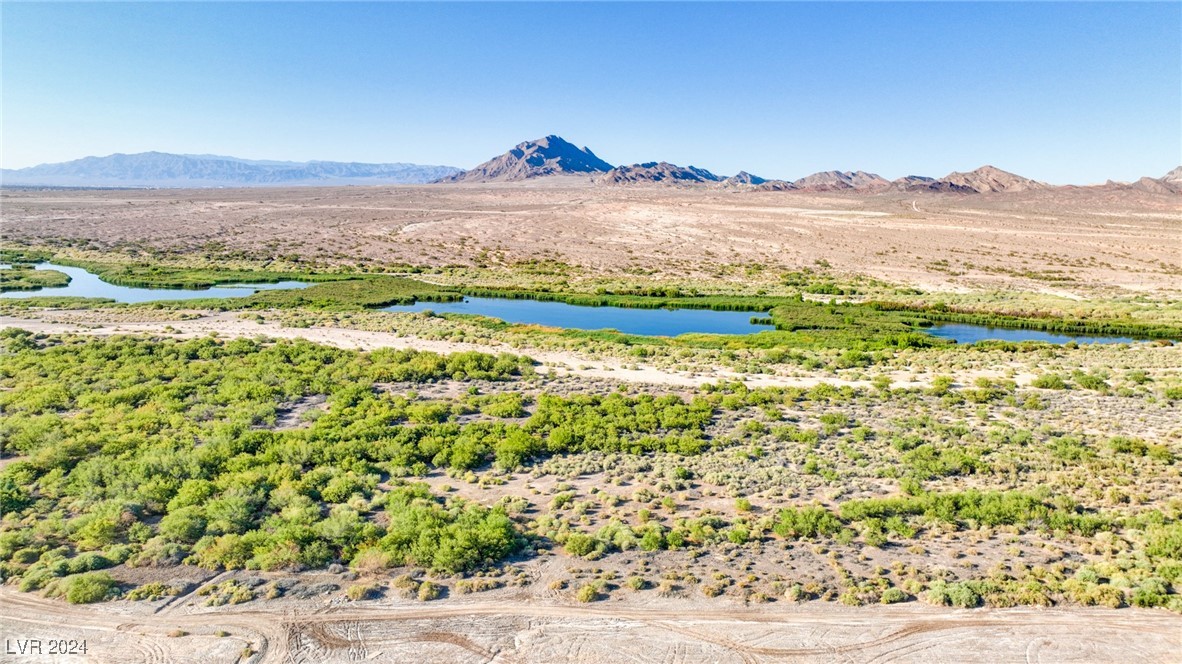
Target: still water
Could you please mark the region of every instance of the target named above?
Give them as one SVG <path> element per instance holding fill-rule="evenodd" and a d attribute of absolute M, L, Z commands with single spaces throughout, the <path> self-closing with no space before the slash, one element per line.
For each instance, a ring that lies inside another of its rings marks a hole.
<path fill-rule="evenodd" d="M 1129 343 L 1134 341 L 1133 338 L 1048 332 L 1034 330 L 988 327 L 969 324 L 937 324 L 924 330 L 934 336 L 953 339 L 963 344 L 986 340 L 995 340 L 1016 342 L 1027 341 L 1041 341 L 1054 344 L 1061 344 L 1073 341 L 1080 343 Z"/>
<path fill-rule="evenodd" d="M 103 281 L 96 275 L 81 268 L 57 265 L 50 263 L 38 263 L 34 268 L 44 270 L 54 270 L 68 274 L 72 278 L 68 286 L 28 291 L 13 291 L 0 293 L 0 298 L 22 298 L 52 296 L 63 296 L 105 298 L 124 303 L 134 303 L 163 300 L 174 300 L 239 297 L 249 296 L 259 290 L 292 289 L 307 287 L 309 283 L 294 281 L 285 281 L 274 283 L 242 284 L 223 285 L 204 289 L 149 288 L 120 286 Z"/>
<path fill-rule="evenodd" d="M 461 302 L 419 302 L 415 304 L 386 307 L 383 311 L 410 312 L 429 310 L 439 313 L 475 314 L 500 319 L 509 323 L 534 324 L 550 327 L 587 330 L 613 329 L 628 334 L 655 336 L 675 336 L 688 333 L 745 334 L 774 329 L 771 325 L 755 325 L 750 322 L 753 316 L 766 316 L 760 313 L 690 309 L 639 309 L 605 306 L 601 307 L 581 306 L 558 302 L 471 297 Z"/>
<path fill-rule="evenodd" d="M 416 312 L 430 310 L 439 313 L 477 314 L 519 324 L 535 324 L 550 327 L 587 330 L 613 329 L 623 333 L 652 336 L 675 336 L 688 333 L 745 334 L 774 329 L 773 325 L 753 325 L 750 318 L 767 316 L 761 313 L 686 309 L 637 309 L 605 306 L 601 307 L 580 306 L 560 302 L 472 297 L 460 302 L 427 302 L 387 307 L 382 310 L 396 312 Z M 105 298 L 125 303 L 206 298 L 245 297 L 259 290 L 296 289 L 310 286 L 308 282 L 290 281 L 268 283 L 223 285 L 205 289 L 146 288 L 121 286 L 104 282 L 96 275 L 80 268 L 40 262 L 35 268 L 56 270 L 71 276 L 71 282 L 65 287 L 0 293 L 0 298 L 23 298 L 43 296 L 67 296 Z M 959 343 L 971 343 L 984 340 L 1021 341 L 1040 341 L 1057 344 L 1073 341 L 1080 343 L 1130 343 L 1133 338 L 1059 333 L 1031 330 L 988 327 L 968 324 L 938 324 L 924 330 L 934 336 L 953 339 Z"/>

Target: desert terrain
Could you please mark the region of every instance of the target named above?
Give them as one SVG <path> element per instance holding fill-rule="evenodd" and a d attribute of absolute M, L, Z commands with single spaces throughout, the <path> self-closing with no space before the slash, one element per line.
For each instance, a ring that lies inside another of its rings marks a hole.
<path fill-rule="evenodd" d="M 0 376 L 0 404 L 8 414 L 0 456 L 0 497 L 15 507 L 0 520 L 0 661 L 195 662 L 481 661 L 496 662 L 894 661 L 1168 662 L 1182 649 L 1179 474 L 1182 463 L 1182 347 L 1167 336 L 1124 344 L 896 344 L 879 339 L 778 332 L 779 347 L 750 336 L 646 340 L 429 313 L 392 313 L 346 301 L 213 303 L 198 306 L 0 299 L 7 368 Z M 3 249 L 45 252 L 56 260 L 174 273 L 199 268 L 407 277 L 429 284 L 570 291 L 673 288 L 705 295 L 794 297 L 805 304 L 936 295 L 986 312 L 1032 312 L 1182 326 L 1182 206 L 1177 195 L 1102 188 L 1066 188 L 992 194 L 767 192 L 651 186 L 602 186 L 579 177 L 559 176 L 516 183 L 328 188 L 1 191 Z M 418 554 L 379 555 L 388 540 L 348 528 L 391 527 L 400 493 L 414 489 L 447 510 L 502 515 L 519 540 L 483 562 L 441 568 Z M 609 434 L 602 446 L 540 447 L 507 463 L 488 441 L 468 460 L 447 459 L 457 438 L 524 432 L 542 442 L 557 438 L 548 417 L 561 408 L 581 409 L 571 423 Z M 497 369 L 386 376 L 421 361 L 415 354 L 497 358 Z M 86 655 L 21 654 L 12 650 L 60 639 L 86 640 Z M 391 448 L 395 435 L 430 430 L 444 440 Z M 170 471 L 211 492 L 184 503 Z M 130 480 L 144 466 L 171 469 L 146 489 Z M 85 577 L 105 583 L 92 598 L 70 584 Z M 653 401 L 670 412 L 668 426 L 647 422 Z M 216 511 L 245 494 L 254 513 Z M 286 528 L 305 534 L 296 547 L 273 534 Z M 354 437 L 346 458 L 318 456 Z M 334 542 L 331 553 L 314 548 L 306 533 Z M 233 547 L 257 535 L 246 554 Z"/>
<path fill-rule="evenodd" d="M 598 186 L 579 176 L 559 176 L 513 183 L 381 187 L 176 190 L 6 190 L 1 193 L 4 239 L 17 243 L 63 245 L 155 259 L 274 260 L 292 256 L 323 265 L 506 267 L 532 260 L 576 267 L 569 277 L 590 276 L 759 285 L 781 271 L 826 266 L 839 273 L 858 274 L 929 290 L 1013 289 L 1075 297 L 1145 292 L 1177 294 L 1182 276 L 1182 206 L 1177 195 L 1099 188 L 1072 188 L 964 196 L 923 193 L 850 193 L 762 192 L 652 186 Z"/>
<path fill-rule="evenodd" d="M 670 600 L 641 605 L 582 607 L 519 596 L 495 602 L 458 600 L 438 608 L 411 605 L 371 607 L 342 606 L 326 598 L 278 600 L 250 610 L 233 607 L 210 610 L 188 606 L 186 597 L 152 612 L 98 612 L 88 608 L 66 607 L 0 588 L 6 610 L 5 631 L 30 639 L 86 639 L 87 657 L 9 657 L 4 661 L 89 661 L 113 664 L 138 662 L 227 663 L 246 661 L 316 663 L 358 662 L 676 662 L 803 662 L 986 661 L 978 654 L 988 652 L 988 661 L 1043 663 L 1141 661 L 1154 664 L 1171 662 L 1182 643 L 1176 617 L 1100 609 L 1080 610 L 982 609 L 966 615 L 917 606 L 847 609 L 725 607 L 708 600 Z"/>

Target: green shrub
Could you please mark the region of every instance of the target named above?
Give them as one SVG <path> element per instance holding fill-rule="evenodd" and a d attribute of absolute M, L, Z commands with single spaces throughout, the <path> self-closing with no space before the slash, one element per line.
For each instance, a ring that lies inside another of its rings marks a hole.
<path fill-rule="evenodd" d="M 500 418 L 516 418 L 523 417 L 526 413 L 524 406 L 524 397 L 519 393 L 509 393 L 492 397 L 480 406 L 480 410 L 483 414 Z"/>
<path fill-rule="evenodd" d="M 346 590 L 346 597 L 352 601 L 359 601 L 374 598 L 377 594 L 378 589 L 375 585 L 366 583 L 357 583 L 349 586 Z"/>
<path fill-rule="evenodd" d="M 811 507 L 785 508 L 779 511 L 773 530 L 782 537 L 789 538 L 814 538 L 820 536 L 830 536 L 838 532 L 841 527 L 841 522 L 833 513 L 822 507 Z"/>
<path fill-rule="evenodd" d="M 252 589 L 236 580 L 229 580 L 216 584 L 211 584 L 201 588 L 196 592 L 200 596 L 206 597 L 205 606 L 222 606 L 227 604 L 236 605 L 254 600 L 257 596 Z"/>
<path fill-rule="evenodd" d="M 649 587 L 650 583 L 642 577 L 638 576 L 631 576 L 624 583 L 625 586 L 635 591 L 639 591 Z"/>
<path fill-rule="evenodd" d="M 1149 526 L 1145 532 L 1145 544 L 1144 549 L 1147 555 L 1155 557 L 1176 560 L 1182 560 L 1182 523 L 1173 523 L 1168 525 L 1159 525 Z"/>
<path fill-rule="evenodd" d="M 1069 386 L 1061 375 L 1054 373 L 1048 373 L 1037 376 L 1031 383 L 1033 387 L 1042 389 L 1065 390 Z"/>
<path fill-rule="evenodd" d="M 981 597 L 968 583 L 947 583 L 943 581 L 935 581 L 924 596 L 928 602 L 936 605 L 951 606 L 958 608 L 975 608 L 981 605 Z"/>
<path fill-rule="evenodd" d="M 181 589 L 158 582 L 152 582 L 137 587 L 128 592 L 126 596 L 128 600 L 137 601 L 141 600 L 154 601 L 167 596 L 180 595 Z"/>
<path fill-rule="evenodd" d="M 1152 608 L 1165 605 L 1168 600 L 1167 596 L 1168 590 L 1164 581 L 1157 578 L 1150 578 L 1142 582 L 1134 591 L 1129 601 L 1131 605 L 1143 608 Z"/>
<path fill-rule="evenodd" d="M 105 601 L 114 597 L 118 592 L 118 584 L 110 575 L 104 572 L 95 572 L 69 577 L 66 581 L 64 595 L 67 601 L 73 604 L 85 604 Z"/>
<path fill-rule="evenodd" d="M 585 584 L 576 591 L 576 600 L 582 603 L 589 603 L 600 599 L 600 592 L 598 587 L 594 584 Z"/>
<path fill-rule="evenodd" d="M 429 581 L 425 581 L 420 584 L 417 593 L 417 597 L 419 601 L 429 601 L 440 598 L 443 593 L 443 587 Z"/>
<path fill-rule="evenodd" d="M 455 587 L 456 592 L 460 594 L 483 592 L 500 588 L 506 585 L 502 581 L 495 579 L 480 577 L 465 579 L 456 582 Z"/>
<path fill-rule="evenodd" d="M 1148 450 L 1148 446 L 1143 440 L 1139 439 L 1118 436 L 1110 439 L 1107 444 L 1110 449 L 1117 453 L 1131 454 L 1138 456 L 1145 456 Z"/>
<path fill-rule="evenodd" d="M 449 501 L 450 509 L 446 509 L 430 493 L 426 484 L 397 488 L 388 495 L 387 506 L 390 522 L 378 546 L 403 564 L 414 564 L 449 573 L 468 572 L 493 564 L 518 548 L 520 541 L 516 528 L 502 509 L 485 507 L 460 500 Z"/>
<path fill-rule="evenodd" d="M 1107 392 L 1110 387 L 1104 376 L 1096 373 L 1085 373 L 1078 370 L 1072 373 L 1072 379 L 1082 388 L 1103 392 Z"/>

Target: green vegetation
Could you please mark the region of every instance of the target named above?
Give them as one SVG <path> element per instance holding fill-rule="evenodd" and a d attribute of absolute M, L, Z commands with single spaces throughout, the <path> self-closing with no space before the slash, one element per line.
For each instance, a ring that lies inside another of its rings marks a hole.
<path fill-rule="evenodd" d="M 40 260 L 52 260 L 55 264 L 82 268 L 98 276 L 104 281 L 121 286 L 152 288 L 202 289 L 222 284 L 249 283 L 272 283 L 289 280 L 302 281 L 332 281 L 355 278 L 355 275 L 344 273 L 330 274 L 302 271 L 278 271 L 262 269 L 227 269 L 220 267 L 169 267 L 154 263 L 142 262 L 113 263 L 76 259 L 61 255 L 47 256 L 40 254 Z"/>
<path fill-rule="evenodd" d="M 344 565 L 359 579 L 344 594 L 358 600 L 379 592 L 365 575 L 404 574 L 395 591 L 424 602 L 446 594 L 487 591 L 517 583 L 497 576 L 519 554 L 611 562 L 616 551 L 666 552 L 660 559 L 695 560 L 709 552 L 755 564 L 778 551 L 824 564 L 824 576 L 746 580 L 715 571 L 653 581 L 654 592 L 682 590 L 760 600 L 825 598 L 856 604 L 918 600 L 959 608 L 1056 602 L 1182 608 L 1182 505 L 1170 502 L 1177 470 L 1176 440 L 1142 428 L 1134 435 L 1083 433 L 1074 422 L 1042 424 L 1043 411 L 1025 407 L 1031 396 L 1049 402 L 1062 419 L 1064 400 L 1118 404 L 1132 421 L 1168 427 L 1168 405 L 1156 396 L 1175 381 L 1167 372 L 1140 375 L 1130 366 L 1082 372 L 1105 380 L 1106 390 L 1051 391 L 1022 388 L 1006 377 L 976 379 L 966 386 L 936 375 L 930 388 L 873 385 L 751 388 L 738 381 L 711 383 L 689 393 L 653 394 L 629 385 L 578 384 L 534 375 L 532 361 L 513 355 L 342 350 L 299 341 L 43 336 L 6 329 L 0 345 L 0 442 L 0 578 L 18 587 L 87 601 L 118 596 L 120 589 L 102 569 L 187 563 L 218 570 L 302 570 Z M 595 575 L 565 584 L 574 599 L 600 600 L 622 584 L 643 593 L 645 569 Z M 253 601 L 272 592 L 232 579 L 201 590 L 210 605 Z M 967 561 L 953 573 L 916 569 L 931 549 Z M 859 566 L 879 548 L 900 560 L 898 569 L 874 571 Z M 128 599 L 159 599 L 178 589 L 147 583 L 126 593 Z M 970 541 L 1001 555 L 1005 568 L 982 568 Z M 1054 350 L 1043 348 L 1037 358 L 1050 361 L 1044 375 L 1065 375 Z M 965 356 L 999 351 L 975 349 L 928 351 Z"/>
<path fill-rule="evenodd" d="M 51 270 L 37 270 L 14 264 L 12 268 L 0 269 L 0 292 L 15 291 L 31 291 L 46 288 L 64 287 L 70 283 L 70 277 L 62 272 Z"/>
<path fill-rule="evenodd" d="M 17 264 L 32 264 L 49 261 L 53 258 L 53 251 L 42 249 L 21 248 L 11 247 L 0 248 L 0 263 Z"/>
<path fill-rule="evenodd" d="M 1032 387 L 1043 389 L 1050 389 L 1061 390 L 1068 389 L 1068 385 L 1060 374 L 1050 373 L 1047 374 L 1043 374 L 1035 378 L 1031 383 Z"/>
<path fill-rule="evenodd" d="M 64 579 L 64 587 L 61 592 L 65 599 L 72 604 L 86 604 L 100 602 L 110 599 L 118 593 L 118 585 L 110 575 L 104 572 L 93 572 L 72 576 Z"/>
<path fill-rule="evenodd" d="M 521 544 L 516 528 L 503 510 L 433 497 L 423 484 L 380 489 L 377 485 L 434 466 L 466 471 L 490 463 L 510 469 L 544 455 L 592 450 L 640 452 L 657 449 L 696 454 L 706 443 L 702 433 L 715 409 L 702 399 L 688 404 L 676 397 L 541 396 L 534 414 L 523 423 L 477 422 L 463 425 L 450 421 L 465 407 L 377 391 L 377 383 L 453 380 L 502 380 L 531 373 L 531 363 L 524 358 L 463 353 L 446 357 L 411 351 L 348 352 L 301 342 L 152 341 L 132 338 L 63 339 L 43 345 L 26 333 L 10 330 L 3 334 L 7 359 L 2 384 L 21 388 L 0 392 L 0 407 L 9 415 L 0 426 L 6 451 L 23 457 L 0 472 L 0 496 L 7 519 L 0 523 L 0 550 L 5 578 L 19 576 L 35 589 L 93 557 L 99 567 L 126 560 L 139 565 L 187 560 L 207 568 L 299 569 L 343 561 L 368 570 L 412 564 L 455 574 L 497 563 Z M 304 428 L 279 431 L 272 428 L 281 405 L 315 394 L 327 394 L 329 409 Z M 493 414 L 518 416 L 520 396 L 481 400 Z M 28 518 L 39 524 L 33 530 L 20 525 Z"/>
<path fill-rule="evenodd" d="M 153 601 L 161 599 L 168 596 L 175 596 L 181 594 L 182 589 L 174 586 L 170 586 L 159 582 L 151 582 L 134 588 L 125 595 L 128 600 L 137 601 L 143 600 L 148 601 Z"/>
<path fill-rule="evenodd" d="M 352 308 L 372 308 L 413 303 L 420 300 L 447 302 L 459 300 L 464 296 L 453 290 L 444 289 L 419 281 L 398 277 L 380 275 L 314 285 L 304 289 L 261 291 L 239 302 L 220 301 L 218 305 L 227 308 L 254 308 L 297 307 L 313 309 Z"/>
<path fill-rule="evenodd" d="M 1101 530 L 1112 529 L 1115 518 L 1105 515 L 1084 512 L 1074 505 L 1050 505 L 1045 491 L 1041 494 L 1018 492 L 984 492 L 970 490 L 956 493 L 923 493 L 919 495 L 895 498 L 846 501 L 840 508 L 842 518 L 848 521 L 918 516 L 960 527 L 995 526 L 1006 525 L 1026 527 L 1043 526 L 1048 528 L 1090 536 Z"/>
<path fill-rule="evenodd" d="M 10 250 L 9 255 L 20 260 L 49 258 L 62 264 L 82 267 L 117 285 L 144 287 L 201 288 L 228 283 L 259 283 L 293 280 L 326 282 L 302 289 L 261 292 L 247 298 L 198 300 L 152 305 L 177 308 L 198 306 L 221 310 L 279 308 L 290 309 L 352 311 L 425 301 L 453 301 L 469 296 L 556 301 L 577 305 L 640 308 L 677 308 L 769 312 L 769 316 L 757 316 L 758 322 L 774 324 L 776 331 L 742 335 L 681 335 L 676 344 L 712 348 L 838 348 L 850 351 L 844 366 L 855 366 L 869 359 L 857 354 L 879 349 L 920 348 L 945 345 L 951 342 L 922 332 L 936 322 L 954 322 L 1070 333 L 1126 335 L 1144 338 L 1182 338 L 1182 323 L 1132 320 L 1124 313 L 1091 312 L 1085 316 L 1065 316 L 1053 310 L 1005 311 L 987 304 L 955 305 L 940 300 L 922 303 L 884 300 L 815 302 L 800 294 L 854 295 L 858 288 L 837 286 L 829 277 L 807 271 L 785 282 L 801 293 L 794 296 L 706 294 L 682 286 L 628 285 L 598 286 L 593 293 L 579 290 L 582 286 L 562 280 L 540 287 L 515 286 L 439 285 L 404 277 L 342 269 L 332 272 L 314 272 L 296 263 L 260 264 L 258 269 L 189 266 L 142 261 L 105 262 L 87 253 Z M 653 343 L 652 339 L 610 332 L 540 331 L 536 333 L 609 341 L 622 344 Z M 22 304 L 49 306 L 48 301 Z"/>
<path fill-rule="evenodd" d="M 519 546 L 518 535 L 514 526 L 502 509 L 488 509 L 475 504 L 455 500 L 446 506 L 432 496 L 425 484 L 397 488 L 388 495 L 386 508 L 391 520 L 384 535 L 375 545 L 376 550 L 385 555 L 385 564 L 395 566 L 416 565 L 447 573 L 461 573 L 490 566 L 500 561 Z M 419 590 L 420 599 L 434 599 L 437 591 L 427 591 L 424 598 L 425 583 Z M 372 559 L 371 549 L 363 549 L 359 555 L 364 559 Z"/>
<path fill-rule="evenodd" d="M 461 571 L 497 561 L 513 548 L 515 535 L 503 515 L 455 500 L 439 506 L 421 491 L 402 488 L 387 492 L 374 488 L 380 478 L 409 473 L 397 460 L 433 459 L 440 438 L 407 421 L 414 413 L 407 398 L 374 393 L 375 381 L 498 380 L 530 372 L 530 361 L 518 357 L 458 354 L 446 358 L 428 353 L 385 351 L 364 355 L 297 342 L 268 345 L 246 340 L 223 343 L 209 339 L 180 343 L 117 338 L 101 340 L 67 339 L 41 347 L 26 333 L 5 331 L 6 360 L 2 384 L 21 387 L 0 392 L 0 406 L 7 415 L 0 427 L 5 452 L 23 457 L 0 472 L 0 499 L 5 517 L 0 523 L 0 550 L 5 578 L 31 573 L 27 584 L 38 588 L 58 576 L 130 560 L 134 564 L 189 560 L 209 568 L 301 568 L 349 561 L 365 547 L 377 547 L 398 564 L 411 560 L 434 568 Z M 269 430 L 281 403 L 327 392 L 333 407 L 309 429 L 283 432 Z M 380 528 L 371 521 L 379 512 L 388 525 Z M 156 527 L 144 523 L 156 514 L 161 517 Z M 461 439 L 459 427 L 451 424 L 453 440 Z"/>
<path fill-rule="evenodd" d="M 1182 338 L 1182 326 L 1171 324 L 1125 320 L 1107 315 L 1069 318 L 1055 315 L 1050 312 L 1003 313 L 985 308 L 949 305 L 945 303 L 915 304 L 885 301 L 873 301 L 865 305 L 884 311 L 915 313 L 930 321 L 962 323 L 992 327 L 1037 330 L 1051 332 L 1074 334 L 1124 336 L 1147 338 L 1177 339 Z"/>

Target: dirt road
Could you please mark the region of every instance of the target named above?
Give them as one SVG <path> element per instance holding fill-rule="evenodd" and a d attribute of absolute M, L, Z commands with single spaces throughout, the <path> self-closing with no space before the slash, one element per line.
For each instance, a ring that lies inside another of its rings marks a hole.
<path fill-rule="evenodd" d="M 6 588 L 0 589 L 0 628 L 11 649 L 20 639 L 87 639 L 86 659 L 6 654 L 3 661 L 184 662 L 599 662 L 856 662 L 916 661 L 971 662 L 1171 662 L 1182 649 L 1182 618 L 1168 613 L 1135 610 L 1031 609 L 953 611 L 920 605 L 851 608 L 814 604 L 702 611 L 700 604 L 679 609 L 675 600 L 656 608 L 545 605 L 528 602 L 456 603 L 407 607 L 325 607 L 298 613 L 261 603 L 249 606 L 132 615 L 128 604 L 75 606 Z"/>

